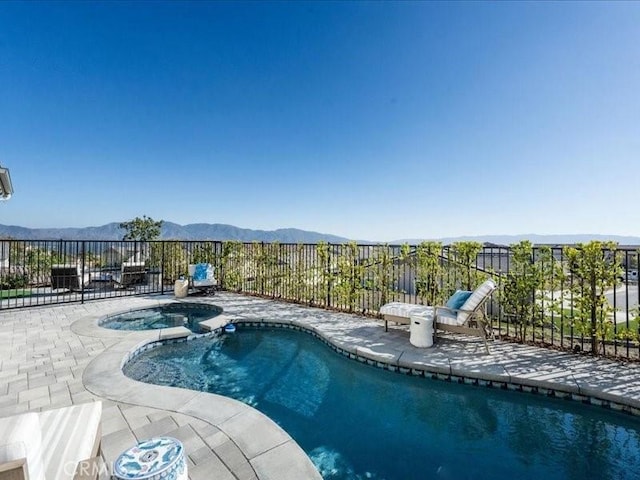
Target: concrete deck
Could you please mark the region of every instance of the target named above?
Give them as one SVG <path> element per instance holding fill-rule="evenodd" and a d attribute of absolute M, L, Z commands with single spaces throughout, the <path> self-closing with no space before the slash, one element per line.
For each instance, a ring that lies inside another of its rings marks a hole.
<path fill-rule="evenodd" d="M 110 299 L 78 304 L 27 308 L 0 312 L 0 417 L 26 411 L 37 411 L 95 400 L 103 400 L 103 456 L 108 467 L 123 450 L 139 441 L 157 435 L 172 435 L 184 443 L 191 479 L 320 479 L 319 474 L 299 446 L 271 420 L 244 404 L 218 395 L 139 383 L 124 376 L 120 368 L 131 354 L 149 342 L 188 335 L 188 331 L 182 328 L 141 332 L 112 331 L 100 327 L 97 320 L 109 314 L 175 301 L 172 295 Z M 223 292 L 211 297 L 189 297 L 183 301 L 212 303 L 224 308 L 224 315 L 211 322 L 213 329 L 227 322 L 273 323 L 308 330 L 329 343 L 338 353 L 385 368 L 411 374 L 557 396 L 602 405 L 640 415 L 640 367 L 534 347 L 501 342 L 492 343 L 490 356 L 485 354 L 482 341 L 476 338 L 449 335 L 441 336 L 434 348 L 422 349 L 411 346 L 407 326 L 384 330 L 382 322 L 358 316 L 326 311 Z"/>

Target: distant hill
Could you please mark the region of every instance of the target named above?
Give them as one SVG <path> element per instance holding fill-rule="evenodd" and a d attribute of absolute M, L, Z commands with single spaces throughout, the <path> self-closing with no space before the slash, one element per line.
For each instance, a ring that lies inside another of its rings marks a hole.
<path fill-rule="evenodd" d="M 349 241 L 346 238 L 332 235 L 290 228 L 271 231 L 246 229 L 224 224 L 197 224 L 181 225 L 170 222 L 163 222 L 160 239 L 191 240 L 236 240 L 246 242 L 256 241 L 290 243 L 317 243 L 321 241 L 332 243 L 343 243 Z M 125 232 L 119 228 L 119 223 L 114 222 L 98 227 L 72 228 L 28 228 L 17 226 L 0 225 L 0 237 L 9 237 L 22 240 L 121 240 Z"/>
<path fill-rule="evenodd" d="M 586 243 L 593 240 L 606 241 L 612 241 L 616 242 L 620 245 L 631 246 L 640 245 L 640 237 L 629 236 L 591 234 L 565 234 L 549 235 L 524 234 L 520 235 L 492 235 L 451 237 L 434 239 L 445 244 L 449 244 L 462 241 L 476 241 L 482 243 L 488 243 L 498 245 L 508 245 L 519 242 L 523 240 L 528 240 L 535 244 L 545 244 L 558 245 L 582 243 Z M 407 243 L 411 245 L 418 244 L 427 239 L 404 239 L 391 242 L 389 244 L 400 244 Z"/>

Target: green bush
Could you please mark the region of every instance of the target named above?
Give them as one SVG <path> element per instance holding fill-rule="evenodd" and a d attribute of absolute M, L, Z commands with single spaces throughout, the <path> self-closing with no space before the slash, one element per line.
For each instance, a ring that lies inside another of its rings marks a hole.
<path fill-rule="evenodd" d="M 0 289 L 6 290 L 7 289 L 23 288 L 28 286 L 29 282 L 28 275 L 24 274 L 16 273 L 10 273 L 0 278 Z"/>

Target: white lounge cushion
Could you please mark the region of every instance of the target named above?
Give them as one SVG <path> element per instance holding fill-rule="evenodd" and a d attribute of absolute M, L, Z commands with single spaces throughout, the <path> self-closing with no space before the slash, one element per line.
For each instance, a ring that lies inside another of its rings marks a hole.
<path fill-rule="evenodd" d="M 436 322 L 441 324 L 445 324 L 449 325 L 458 326 L 462 325 L 465 322 L 460 320 L 460 315 L 452 311 L 438 307 L 437 312 L 437 317 Z"/>
<path fill-rule="evenodd" d="M 48 480 L 72 480 L 78 462 L 90 458 L 100 427 L 102 408 L 102 402 L 91 402 L 43 412 L 39 414 L 40 425 L 42 433 L 42 443 L 47 447 L 43 449 L 42 456 Z"/>
<path fill-rule="evenodd" d="M 0 439 L 0 464 L 21 459 L 26 459 L 28 478 L 31 480 L 45 480 L 45 473 L 42 455 L 42 443 L 38 413 L 31 412 L 4 418 L 0 418 L 0 431 L 3 435 Z"/>
<path fill-rule="evenodd" d="M 123 262 L 122 265 L 123 269 L 127 268 L 132 269 L 140 270 L 144 270 L 145 266 L 145 262 L 143 261 L 135 262 L 137 261 L 130 261 L 128 262 Z"/>
<path fill-rule="evenodd" d="M 390 315 L 409 318 L 411 316 L 426 316 L 433 315 L 433 307 L 429 306 L 412 304 L 401 302 L 391 302 L 384 305 L 380 308 L 380 313 L 384 315 Z"/>
<path fill-rule="evenodd" d="M 472 294 L 462 306 L 458 313 L 458 317 L 461 325 L 466 321 L 472 311 L 473 312 L 496 288 L 496 284 L 492 279 L 488 279 L 477 288 L 476 288 Z"/>
<path fill-rule="evenodd" d="M 208 279 L 200 280 L 193 280 L 193 286 L 196 287 L 204 287 L 215 286 L 217 282 L 216 282 L 215 278 L 206 278 Z"/>

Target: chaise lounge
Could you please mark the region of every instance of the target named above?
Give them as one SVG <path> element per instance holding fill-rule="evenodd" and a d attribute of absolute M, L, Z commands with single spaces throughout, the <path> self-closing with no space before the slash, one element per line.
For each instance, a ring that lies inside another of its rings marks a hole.
<path fill-rule="evenodd" d="M 385 322 L 385 331 L 388 331 L 388 322 L 390 321 L 400 324 L 411 324 L 410 317 L 434 315 L 434 329 L 472 335 L 481 337 L 484 341 L 486 352 L 489 353 L 487 338 L 494 338 L 491 326 L 487 320 L 484 308 L 487 301 L 497 286 L 492 279 L 488 279 L 472 292 L 459 290 L 452 295 L 444 306 L 429 306 L 398 302 L 392 302 L 384 305 L 379 309 Z"/>
<path fill-rule="evenodd" d="M 121 271 L 116 273 L 113 278 L 114 283 L 123 288 L 129 288 L 136 285 L 144 284 L 146 280 L 146 269 L 145 262 L 122 262 Z"/>
<path fill-rule="evenodd" d="M 66 265 L 51 265 L 51 288 L 54 290 L 63 289 L 71 291 L 80 291 L 90 283 L 90 276 L 88 272 L 82 275 L 80 267 L 76 265 L 64 264 Z"/>
<path fill-rule="evenodd" d="M 189 282 L 191 287 L 198 292 L 208 295 L 213 295 L 217 286 L 217 281 L 214 276 L 215 268 L 209 263 L 199 263 L 197 264 L 189 264 L 188 267 Z"/>

